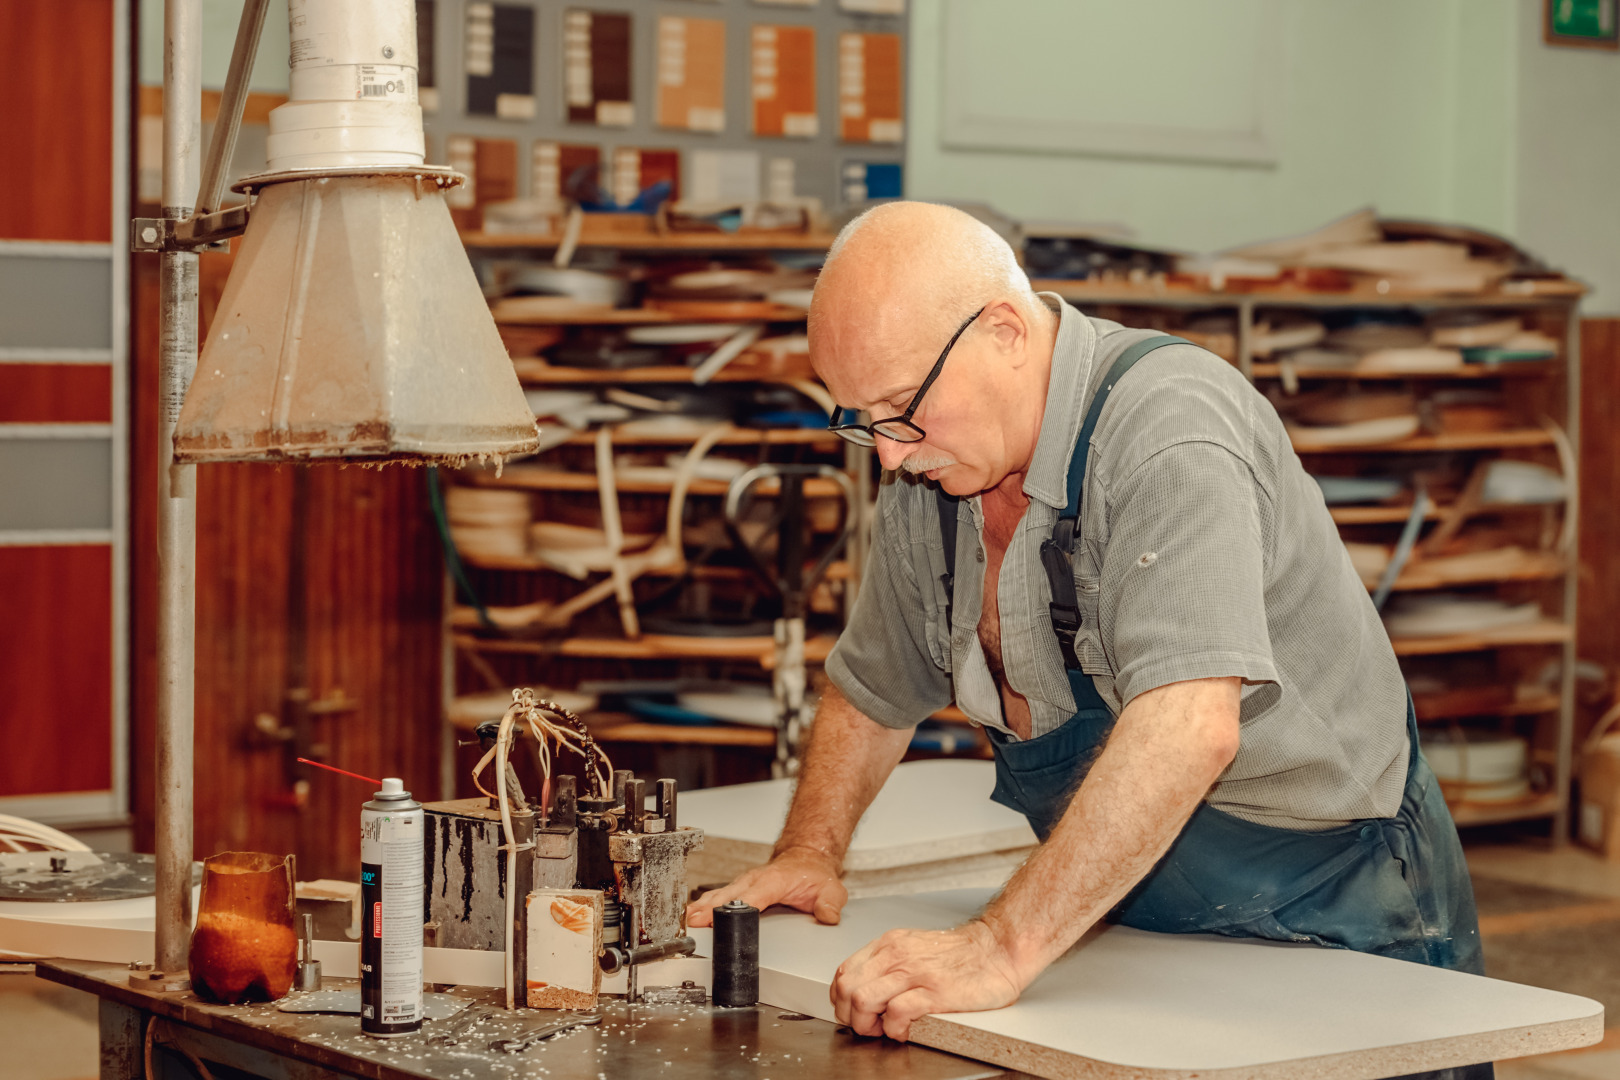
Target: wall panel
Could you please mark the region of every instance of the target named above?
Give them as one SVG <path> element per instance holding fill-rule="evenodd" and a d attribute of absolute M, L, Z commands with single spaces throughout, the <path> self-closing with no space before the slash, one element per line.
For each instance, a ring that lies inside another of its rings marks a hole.
<path fill-rule="evenodd" d="M 108 105 L 113 97 L 114 0 L 0 0 L 0 43 L 51 42 L 49 47 L 4 48 L 5 63 L 0 63 L 0 160 L 25 166 L 6 169 L 6 197 L 0 200 L 0 239 L 109 242 L 111 238 L 113 163 L 113 121 Z"/>
<path fill-rule="evenodd" d="M 5 734 L 6 748 L 0 755 L 0 797 L 106 790 L 112 786 L 112 555 L 110 545 L 66 546 L 0 546 L 0 598 L 4 598 L 0 629 L 0 727 Z M 35 587 L 41 581 L 53 583 L 49 590 Z"/>
<path fill-rule="evenodd" d="M 111 364 L 39 364 L 0 364 L 0 423 L 111 423 L 113 419 L 113 382 Z"/>
<path fill-rule="evenodd" d="M 1620 581 L 1620 472 L 1620 319 L 1586 319 L 1581 322 L 1581 414 L 1579 550 L 1581 587 L 1578 605 L 1577 656 L 1603 664 L 1613 681 L 1620 680 Z M 1577 747 L 1584 732 L 1584 723 L 1577 731 Z"/>

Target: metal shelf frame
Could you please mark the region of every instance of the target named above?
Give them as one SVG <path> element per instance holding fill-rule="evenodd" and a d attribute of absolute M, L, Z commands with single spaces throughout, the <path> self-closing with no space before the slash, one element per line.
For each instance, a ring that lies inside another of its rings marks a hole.
<path fill-rule="evenodd" d="M 1502 293 L 1458 297 L 1408 296 L 1362 292 L 1338 293 L 1220 293 L 1042 279 L 1032 281 L 1037 290 L 1054 292 L 1089 314 L 1097 306 L 1230 313 L 1237 319 L 1237 368 L 1251 381 L 1278 375 L 1275 363 L 1256 365 L 1253 349 L 1258 312 L 1279 308 L 1328 311 L 1355 308 L 1427 312 L 1477 309 L 1557 314 L 1563 325 L 1561 357 L 1535 365 L 1536 372 L 1502 365 L 1464 374 L 1471 382 L 1496 377 L 1521 386 L 1531 378 L 1564 379 L 1563 415 L 1555 418 L 1573 446 L 1580 446 L 1580 388 L 1579 292 L 1533 295 Z M 1556 713 L 1556 762 L 1553 789 L 1526 802 L 1497 806 L 1466 805 L 1455 808 L 1454 818 L 1463 825 L 1551 818 L 1555 844 L 1568 841 L 1573 753 L 1576 647 L 1577 560 L 1572 557 L 1562 577 L 1562 610 L 1558 618 L 1496 634 L 1463 635 L 1449 639 L 1405 639 L 1395 642 L 1397 656 L 1430 656 L 1511 648 L 1556 648 L 1561 661 Z M 1297 451 L 1303 455 L 1353 455 L 1412 451 L 1467 452 L 1553 446 L 1549 433 L 1529 430 L 1458 436 L 1421 436 L 1383 447 L 1316 447 Z M 1438 381 L 1447 377 L 1417 373 L 1405 375 L 1381 374 L 1367 376 L 1381 380 Z M 1579 490 L 1578 463 L 1570 462 L 1565 477 L 1569 492 Z M 1578 521 L 1568 521 L 1570 552 L 1579 551 Z M 1333 377 L 1348 384 L 1355 376 L 1335 372 Z M 1566 515 L 1575 502 L 1564 503 Z"/>

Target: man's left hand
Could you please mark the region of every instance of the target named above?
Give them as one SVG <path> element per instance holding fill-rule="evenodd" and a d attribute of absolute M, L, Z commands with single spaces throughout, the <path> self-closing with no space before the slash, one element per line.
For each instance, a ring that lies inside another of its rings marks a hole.
<path fill-rule="evenodd" d="M 1029 980 L 1022 978 L 987 925 L 976 920 L 949 931 L 893 930 L 867 945 L 840 965 L 831 987 L 831 999 L 838 1022 L 847 1024 L 858 1034 L 906 1041 L 912 1021 L 929 1013 L 979 1011 L 1001 1008 L 1014 1003 Z"/>

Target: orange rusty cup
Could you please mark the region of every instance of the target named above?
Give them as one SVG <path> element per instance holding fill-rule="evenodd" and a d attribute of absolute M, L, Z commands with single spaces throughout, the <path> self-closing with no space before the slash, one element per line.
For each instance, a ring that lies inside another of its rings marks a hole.
<path fill-rule="evenodd" d="M 189 971 L 193 989 L 202 998 L 225 1004 L 276 1000 L 286 995 L 293 983 L 297 957 L 293 857 L 251 852 L 227 852 L 205 859 L 199 910 L 190 946 Z"/>

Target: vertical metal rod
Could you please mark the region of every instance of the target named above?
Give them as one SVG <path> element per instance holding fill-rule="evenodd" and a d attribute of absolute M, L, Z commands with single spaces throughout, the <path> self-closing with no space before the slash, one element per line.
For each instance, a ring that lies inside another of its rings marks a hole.
<path fill-rule="evenodd" d="M 181 404 L 197 365 L 198 255 L 172 252 L 161 255 L 160 314 L 158 541 L 158 686 L 156 750 L 156 894 L 155 967 L 174 974 L 186 970 L 191 917 L 191 866 L 193 855 L 193 783 L 195 583 L 195 467 L 173 463 L 174 435 Z M 189 217 L 197 190 L 201 118 L 202 0 L 165 0 L 164 98 L 162 212 L 170 220 Z"/>
<path fill-rule="evenodd" d="M 1572 450 L 1570 467 L 1565 477 L 1566 497 L 1563 509 L 1569 534 L 1561 616 L 1568 635 L 1561 651 L 1562 663 L 1559 693 L 1560 703 L 1556 748 L 1555 785 L 1558 796 L 1558 808 L 1554 818 L 1553 846 L 1560 847 L 1569 840 L 1571 813 L 1571 784 L 1574 765 L 1574 714 L 1576 682 L 1578 609 L 1580 590 L 1580 540 L 1579 529 L 1581 502 L 1580 463 L 1581 451 L 1581 337 L 1578 301 L 1570 301 L 1559 310 L 1564 320 L 1564 378 L 1565 406 L 1562 426 Z"/>
<path fill-rule="evenodd" d="M 208 214 L 220 209 L 225 185 L 237 142 L 251 75 L 269 4 L 267 0 L 246 0 L 242 13 L 218 113 L 204 166 L 196 209 L 197 214 Z"/>

